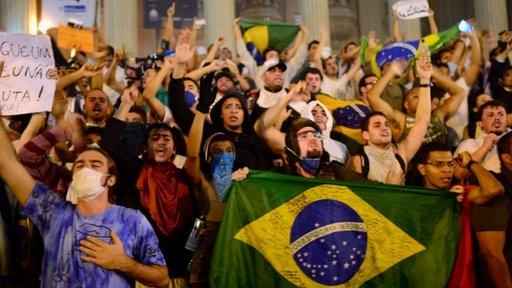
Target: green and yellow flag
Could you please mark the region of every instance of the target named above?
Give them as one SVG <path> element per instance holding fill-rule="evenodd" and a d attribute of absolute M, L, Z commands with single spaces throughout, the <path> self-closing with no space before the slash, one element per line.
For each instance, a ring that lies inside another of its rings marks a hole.
<path fill-rule="evenodd" d="M 248 50 L 255 59 L 259 62 L 263 61 L 262 54 L 267 48 L 271 48 L 279 52 L 280 52 L 287 48 L 294 40 L 300 28 L 296 25 L 288 24 L 283 22 L 259 19 L 241 19 L 240 25 L 244 39 Z"/>
<path fill-rule="evenodd" d="M 387 185 L 368 185 L 320 180 L 256 171 L 246 180 L 233 185 L 215 247 L 209 283 L 214 287 L 433 287 L 444 287 L 451 273 L 459 237 L 459 216 L 456 210 L 457 204 L 453 195 L 445 192 Z"/>

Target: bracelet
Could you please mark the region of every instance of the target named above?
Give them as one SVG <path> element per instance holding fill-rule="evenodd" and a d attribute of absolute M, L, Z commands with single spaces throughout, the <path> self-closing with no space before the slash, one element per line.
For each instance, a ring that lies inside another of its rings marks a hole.
<path fill-rule="evenodd" d="M 473 160 L 471 160 L 467 163 L 466 168 L 467 169 L 471 171 L 471 167 L 473 164 L 477 164 L 477 162 Z"/>
<path fill-rule="evenodd" d="M 416 87 L 425 88 L 429 88 L 430 86 L 430 84 L 420 84 Z"/>

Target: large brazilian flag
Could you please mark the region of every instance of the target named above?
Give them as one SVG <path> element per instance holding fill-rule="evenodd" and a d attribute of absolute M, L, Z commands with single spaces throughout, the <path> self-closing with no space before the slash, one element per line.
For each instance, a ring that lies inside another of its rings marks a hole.
<path fill-rule="evenodd" d="M 248 50 L 257 61 L 259 62 L 263 61 L 262 56 L 263 51 L 269 48 L 271 48 L 279 52 L 283 51 L 286 48 L 293 42 L 300 29 L 298 26 L 278 21 L 259 19 L 242 19 L 240 22 L 240 27 Z"/>
<path fill-rule="evenodd" d="M 381 184 L 360 184 L 314 179 L 264 172 L 254 171 L 246 181 L 233 183 L 216 243 L 211 267 L 210 280 L 211 287 L 430 287 L 444 287 L 449 279 L 456 254 L 460 228 L 458 205 L 453 193 Z"/>

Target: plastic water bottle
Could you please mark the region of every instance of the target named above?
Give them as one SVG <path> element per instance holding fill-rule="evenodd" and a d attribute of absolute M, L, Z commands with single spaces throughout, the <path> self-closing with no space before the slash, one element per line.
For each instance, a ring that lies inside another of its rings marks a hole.
<path fill-rule="evenodd" d="M 205 224 L 205 217 L 203 214 L 200 218 L 196 218 L 193 226 L 192 230 L 189 235 L 187 241 L 184 248 L 190 251 L 196 251 L 197 247 L 198 247 L 199 237 L 201 231 Z"/>

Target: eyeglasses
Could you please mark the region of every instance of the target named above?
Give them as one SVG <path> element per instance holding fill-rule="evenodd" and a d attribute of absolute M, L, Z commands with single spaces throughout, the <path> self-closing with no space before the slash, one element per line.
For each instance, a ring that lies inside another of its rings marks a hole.
<path fill-rule="evenodd" d="M 444 168 L 442 167 L 446 166 L 450 168 L 454 168 L 457 164 L 456 161 L 452 160 L 453 161 L 440 161 L 428 162 L 425 164 L 433 166 L 437 168 Z"/>
<path fill-rule="evenodd" d="M 304 131 L 296 134 L 297 135 L 297 139 L 307 139 L 311 136 L 317 139 L 322 139 L 322 133 L 315 131 Z"/>

